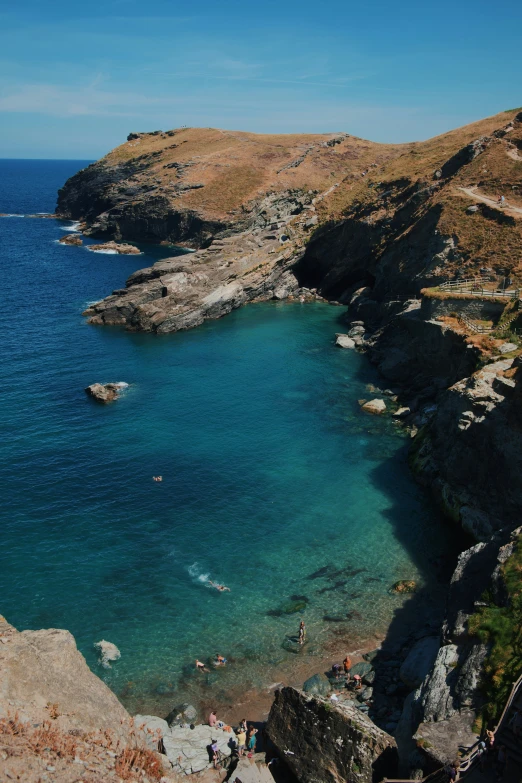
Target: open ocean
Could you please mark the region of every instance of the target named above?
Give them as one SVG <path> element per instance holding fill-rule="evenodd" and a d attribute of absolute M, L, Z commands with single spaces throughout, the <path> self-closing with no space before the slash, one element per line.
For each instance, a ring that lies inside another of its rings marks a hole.
<path fill-rule="evenodd" d="M 356 644 L 382 633 L 405 599 L 388 592 L 397 579 L 414 579 L 438 596 L 441 588 L 440 563 L 455 558 L 454 532 L 444 525 L 408 472 L 406 439 L 391 421 L 362 414 L 357 400 L 372 397 L 365 385 L 381 382 L 365 358 L 333 345 L 344 309 L 324 304 L 272 303 L 252 305 L 191 331 L 159 337 L 88 325 L 81 314 L 86 305 L 122 286 L 130 273 L 178 250 L 144 245 L 142 257 L 98 254 L 56 243 L 71 227 L 70 222 L 17 216 L 54 210 L 57 188 L 86 161 L 0 161 L 0 212 L 16 215 L 0 218 L 2 361 L 1 443 L 0 612 L 19 629 L 51 627 L 69 628 L 90 665 L 130 708 L 166 714 L 175 703 L 209 696 L 224 700 L 231 689 L 262 688 L 309 657 L 320 656 L 337 633 Z M 124 381 L 132 385 L 117 402 L 104 407 L 88 399 L 83 388 L 95 382 Z M 106 671 L 98 664 L 93 644 L 104 638 L 120 648 L 122 659 Z M 203 676 L 193 671 L 194 659 L 208 660 L 218 651 L 230 660 L 225 669 Z M 307 622 L 309 642 L 297 656 L 290 641 L 301 617 Z M 223 595 L 206 585 L 208 577 L 231 588 Z"/>

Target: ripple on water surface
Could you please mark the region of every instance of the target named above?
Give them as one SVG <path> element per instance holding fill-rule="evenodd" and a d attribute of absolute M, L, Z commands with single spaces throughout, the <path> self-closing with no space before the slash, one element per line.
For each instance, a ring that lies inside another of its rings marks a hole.
<path fill-rule="evenodd" d="M 332 345 L 342 309 L 320 304 L 266 304 L 250 306 L 190 332 L 158 337 L 87 325 L 80 315 L 86 301 L 95 301 L 122 284 L 132 271 L 176 250 L 142 247 L 142 257 L 106 256 L 56 244 L 56 220 L 5 220 L 0 239 L 9 327 L 4 339 L 10 360 L 2 366 L 5 399 L 0 411 L 4 448 L 0 481 L 4 498 L 0 566 L 3 613 L 19 627 L 66 627 L 72 631 L 88 661 L 131 707 L 165 709 L 177 695 L 206 691 L 216 697 L 236 685 L 266 686 L 282 668 L 299 665 L 337 637 L 367 638 L 384 629 L 403 600 L 388 591 L 396 579 L 411 578 L 435 591 L 438 583 L 437 558 L 450 552 L 449 537 L 407 472 L 404 442 L 389 422 L 361 414 L 356 400 L 367 395 L 366 383 L 377 382 L 373 369 L 357 354 Z M 94 381 L 128 381 L 128 392 L 110 406 L 99 406 L 86 397 L 83 388 Z M 98 670 L 92 645 L 103 637 L 119 645 L 123 658 L 109 671 Z M 196 679 L 192 661 L 210 659 L 217 651 L 229 658 L 227 669 Z M 298 657 L 291 641 L 301 617 L 306 620 L 310 640 Z M 11 201 L 10 212 L 54 208 L 43 196 L 39 205 Z M 231 587 L 227 594 L 208 587 L 207 578 Z M 61 161 L 54 178 L 68 176 Z M 44 175 L 36 167 L 25 180 Z M 161 473 L 162 484 L 150 479 Z"/>

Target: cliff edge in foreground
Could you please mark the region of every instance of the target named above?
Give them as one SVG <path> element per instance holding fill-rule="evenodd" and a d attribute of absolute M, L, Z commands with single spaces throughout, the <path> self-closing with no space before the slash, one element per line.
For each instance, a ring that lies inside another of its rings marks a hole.
<path fill-rule="evenodd" d="M 111 783 L 123 779 L 152 783 L 162 777 L 163 763 L 161 755 L 148 749 L 134 727 L 132 719 L 111 690 L 89 669 L 69 631 L 54 629 L 19 632 L 0 615 L 0 780 L 22 780 L 26 783 L 37 783 L 51 776 L 58 783 L 72 783 L 84 777 L 85 781 L 101 780 Z"/>

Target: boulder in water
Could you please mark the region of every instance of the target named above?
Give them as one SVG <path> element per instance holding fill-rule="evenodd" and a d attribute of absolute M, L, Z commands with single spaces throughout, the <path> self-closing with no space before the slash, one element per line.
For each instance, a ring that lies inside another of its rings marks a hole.
<path fill-rule="evenodd" d="M 124 382 L 120 382 L 116 383 L 112 383 L 102 384 L 98 383 L 92 384 L 85 389 L 86 393 L 98 402 L 107 403 L 117 399 L 121 390 L 128 387 L 128 384 Z"/>
<path fill-rule="evenodd" d="M 399 593 L 414 593 L 416 590 L 416 585 L 415 581 L 411 580 L 400 580 L 394 584 L 391 588 L 392 592 Z"/>
<path fill-rule="evenodd" d="M 386 403 L 381 399 L 376 399 L 366 402 L 362 405 L 362 410 L 372 414 L 383 414 L 386 410 Z"/>
<path fill-rule="evenodd" d="M 353 339 L 349 335 L 345 334 L 336 334 L 336 345 L 343 348 L 347 348 L 351 349 L 355 348 L 355 343 Z"/>
<path fill-rule="evenodd" d="M 110 668 L 110 662 L 118 660 L 122 655 L 116 645 L 104 640 L 99 641 L 93 645 L 98 651 L 101 664 L 106 668 Z"/>
<path fill-rule="evenodd" d="M 80 246 L 84 243 L 81 238 L 78 234 L 71 234 L 69 235 L 65 235 L 59 239 L 59 243 L 75 246 Z"/>

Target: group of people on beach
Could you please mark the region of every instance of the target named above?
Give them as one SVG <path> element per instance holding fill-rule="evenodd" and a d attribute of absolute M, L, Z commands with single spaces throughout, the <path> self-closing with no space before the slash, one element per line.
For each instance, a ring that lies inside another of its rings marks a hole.
<path fill-rule="evenodd" d="M 247 725 L 247 721 L 244 717 L 240 722 L 238 727 L 234 730 L 235 736 L 233 743 L 238 756 L 240 757 L 246 754 L 250 757 L 256 752 L 257 737 L 258 729 L 251 725 Z M 220 762 L 220 752 L 218 746 L 217 740 L 213 740 L 211 744 L 213 766 L 216 769 Z M 218 720 L 216 712 L 212 711 L 209 716 L 208 724 L 212 728 L 225 728 L 225 722 Z"/>

